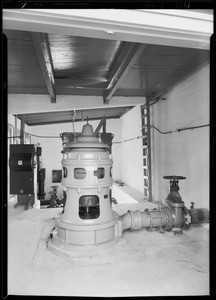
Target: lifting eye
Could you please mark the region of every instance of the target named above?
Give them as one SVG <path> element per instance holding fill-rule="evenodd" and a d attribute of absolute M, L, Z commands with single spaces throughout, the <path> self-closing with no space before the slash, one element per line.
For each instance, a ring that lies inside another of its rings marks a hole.
<path fill-rule="evenodd" d="M 94 176 L 97 176 L 98 179 L 104 178 L 105 174 L 105 169 L 103 168 L 99 168 L 95 171 L 94 172 Z"/>
<path fill-rule="evenodd" d="M 83 168 L 75 168 L 74 171 L 74 178 L 77 179 L 84 179 L 86 176 L 86 170 Z"/>

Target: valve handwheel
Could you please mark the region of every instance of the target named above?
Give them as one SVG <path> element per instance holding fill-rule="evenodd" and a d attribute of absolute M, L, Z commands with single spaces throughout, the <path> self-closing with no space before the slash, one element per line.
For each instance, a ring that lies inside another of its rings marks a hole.
<path fill-rule="evenodd" d="M 183 203 L 182 199 L 178 191 L 180 189 L 178 185 L 180 179 L 181 180 L 186 179 L 186 177 L 182 176 L 178 176 L 173 175 L 169 176 L 163 176 L 164 179 L 169 179 L 170 181 L 170 192 L 167 198 L 167 201 L 174 203 Z"/>
<path fill-rule="evenodd" d="M 182 180 L 187 178 L 183 176 L 178 176 L 172 175 L 170 176 L 163 176 L 164 179 L 177 180 Z"/>

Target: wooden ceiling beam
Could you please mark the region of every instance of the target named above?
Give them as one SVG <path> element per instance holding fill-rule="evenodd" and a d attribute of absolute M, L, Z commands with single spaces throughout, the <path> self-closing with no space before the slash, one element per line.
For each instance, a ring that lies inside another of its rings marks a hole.
<path fill-rule="evenodd" d="M 49 44 L 48 35 L 45 33 L 41 33 L 31 32 L 32 39 L 34 44 L 37 56 L 41 67 L 46 85 L 51 99 L 51 103 L 56 103 L 56 90 L 54 74 L 53 63 Z"/>
<path fill-rule="evenodd" d="M 106 119 L 105 115 L 101 120 L 96 129 L 94 133 L 94 136 L 97 136 L 101 128 L 106 120 Z"/>
<path fill-rule="evenodd" d="M 25 129 L 25 115 L 21 115 L 21 121 L 20 136 L 20 144 L 24 144 Z"/>
<path fill-rule="evenodd" d="M 46 121 L 44 120 L 36 122 L 26 121 L 26 125 L 31 126 L 47 125 L 54 124 L 71 123 L 72 125 L 72 121 L 67 119 L 65 120 L 46 120 Z M 101 117 L 88 117 L 88 121 L 94 121 L 101 120 Z M 121 117 L 118 114 L 116 115 L 106 117 L 106 119 L 117 119 Z M 82 118 L 78 118 L 80 119 L 75 119 L 74 123 L 75 122 L 83 122 L 83 120 Z M 84 120 L 85 121 L 86 121 L 86 117 Z"/>
<path fill-rule="evenodd" d="M 190 9 L 175 9 L 171 10 L 163 9 L 109 9 L 109 13 L 104 9 L 93 9 L 90 14 L 88 9 L 12 9 L 3 8 L 3 28 L 27 31 L 52 33 L 53 34 L 60 34 L 72 36 L 79 36 L 113 40 L 151 44 L 155 44 L 191 48 L 210 49 L 210 38 L 213 32 L 213 10 L 211 14 L 195 12 Z"/>
<path fill-rule="evenodd" d="M 111 70 L 110 71 L 108 78 L 108 85 L 103 95 L 104 103 L 105 104 L 109 103 L 110 99 L 118 88 L 125 77 L 137 60 L 138 58 L 147 46 L 147 45 L 143 44 L 135 43 L 122 42 L 122 46 L 120 48 L 120 52 Z"/>
<path fill-rule="evenodd" d="M 65 88 L 74 89 L 78 88 L 79 90 L 80 86 L 82 88 L 91 89 L 93 88 L 102 89 L 106 88 L 107 84 L 106 82 L 97 82 L 90 79 L 91 80 L 85 79 L 77 79 L 71 78 L 67 79 L 63 78 L 55 78 L 56 86 L 58 86 L 58 88 Z"/>

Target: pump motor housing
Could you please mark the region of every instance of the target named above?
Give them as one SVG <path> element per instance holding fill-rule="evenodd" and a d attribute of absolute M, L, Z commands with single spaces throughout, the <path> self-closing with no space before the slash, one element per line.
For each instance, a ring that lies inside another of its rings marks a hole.
<path fill-rule="evenodd" d="M 56 218 L 56 229 L 53 233 L 53 237 L 48 246 L 52 248 L 54 245 L 59 247 L 70 246 L 96 245 L 105 244 L 118 240 L 122 232 L 118 214 L 112 210 L 111 203 L 110 191 L 112 184 L 112 158 L 109 152 L 109 146 L 101 142 L 98 137 L 94 136 L 92 125 L 87 124 L 83 126 L 82 134 L 76 139 L 65 147 L 63 153 L 62 165 L 63 171 L 62 184 L 66 189 L 66 198 L 64 210 L 60 216 Z"/>

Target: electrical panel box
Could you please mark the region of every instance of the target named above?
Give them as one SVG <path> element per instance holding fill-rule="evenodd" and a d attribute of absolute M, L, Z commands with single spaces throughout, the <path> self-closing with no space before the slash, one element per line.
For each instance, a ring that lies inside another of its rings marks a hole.
<path fill-rule="evenodd" d="M 35 145 L 31 144 L 17 144 L 15 145 L 10 145 L 10 157 L 9 161 L 10 171 L 10 194 L 22 195 L 33 194 L 34 192 L 34 157 L 36 153 Z"/>

